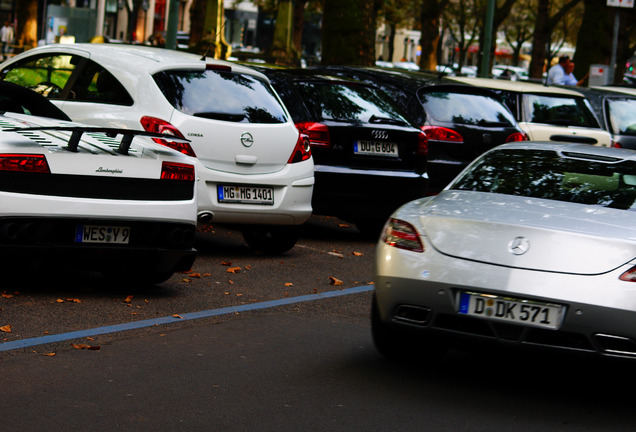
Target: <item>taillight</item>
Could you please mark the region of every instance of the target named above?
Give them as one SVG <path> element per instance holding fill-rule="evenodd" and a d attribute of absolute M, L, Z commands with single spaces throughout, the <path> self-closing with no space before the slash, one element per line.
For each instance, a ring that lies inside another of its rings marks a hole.
<path fill-rule="evenodd" d="M 227 72 L 231 72 L 232 70 L 231 66 L 224 65 L 206 64 L 206 70 L 210 70 Z"/>
<path fill-rule="evenodd" d="M 51 173 L 48 164 L 44 155 L 20 154 L 0 154 L 0 171 L 16 171 L 21 172 L 44 173 Z"/>
<path fill-rule="evenodd" d="M 528 141 L 529 139 L 528 135 L 526 133 L 522 132 L 516 132 L 512 134 L 506 139 L 506 143 L 522 141 Z"/>
<path fill-rule="evenodd" d="M 424 252 L 424 247 L 419 237 L 417 230 L 408 222 L 392 218 L 386 224 L 382 237 L 383 242 L 391 246 L 415 252 Z"/>
<path fill-rule="evenodd" d="M 313 147 L 318 147 L 331 148 L 329 131 L 327 126 L 321 123 L 313 122 L 301 122 L 296 124 L 296 126 L 300 131 L 305 133 L 309 138 L 309 144 Z"/>
<path fill-rule="evenodd" d="M 159 133 L 167 135 L 172 135 L 180 138 L 184 138 L 183 134 L 175 127 L 166 121 L 153 117 L 145 116 L 140 119 L 140 121 L 145 131 Z M 189 143 L 185 142 L 179 142 L 171 141 L 168 139 L 153 138 L 154 141 L 160 144 L 178 151 L 189 156 L 196 157 L 194 152 Z"/>
<path fill-rule="evenodd" d="M 309 138 L 304 132 L 300 130 L 298 139 L 294 149 L 287 163 L 295 163 L 307 160 L 311 158 L 311 149 L 310 145 Z"/>
<path fill-rule="evenodd" d="M 162 164 L 161 179 L 172 180 L 195 181 L 195 170 L 193 165 L 173 162 L 168 162 L 164 161 Z"/>
<path fill-rule="evenodd" d="M 620 143 L 613 140 L 612 139 L 611 146 L 611 147 L 618 148 L 622 148 L 621 144 Z"/>
<path fill-rule="evenodd" d="M 422 126 L 421 128 L 427 136 L 429 141 L 437 141 L 457 143 L 462 143 L 463 139 L 462 135 L 455 131 L 447 128 L 434 126 Z"/>
<path fill-rule="evenodd" d="M 420 132 L 418 138 L 418 143 L 416 155 L 425 156 L 428 154 L 428 138 L 427 136 L 424 132 Z"/>

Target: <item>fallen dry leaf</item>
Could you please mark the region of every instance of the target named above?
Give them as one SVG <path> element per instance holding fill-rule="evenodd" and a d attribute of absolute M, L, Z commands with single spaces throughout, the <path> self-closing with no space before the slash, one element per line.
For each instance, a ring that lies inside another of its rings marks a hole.
<path fill-rule="evenodd" d="M 100 350 L 101 348 L 101 346 L 93 346 L 86 344 L 71 344 L 74 349 L 78 349 L 95 350 Z"/>
<path fill-rule="evenodd" d="M 355 256 L 361 256 L 365 255 L 363 253 L 354 251 L 352 254 Z"/>
<path fill-rule="evenodd" d="M 185 279 L 180 280 L 185 283 L 189 283 L 193 281 L 192 280 L 187 278 L 183 278 Z"/>
<path fill-rule="evenodd" d="M 81 303 L 81 300 L 76 298 L 69 298 L 67 299 L 66 300 L 66 301 L 76 303 Z"/>
<path fill-rule="evenodd" d="M 56 355 L 56 353 L 55 352 L 51 352 L 49 353 L 44 353 L 41 355 L 46 356 L 47 356 L 51 357 Z"/>
<path fill-rule="evenodd" d="M 62 303 L 65 301 L 62 299 L 57 299 L 56 302 L 58 303 Z"/>
<path fill-rule="evenodd" d="M 226 272 L 231 273 L 239 273 L 241 271 L 241 267 L 229 267 Z"/>
<path fill-rule="evenodd" d="M 177 314 L 173 314 L 172 317 L 180 319 L 182 319 L 182 318 L 181 316 Z"/>
<path fill-rule="evenodd" d="M 331 285 L 338 286 L 343 284 L 343 281 L 338 279 L 334 277 L 329 277 L 330 283 Z"/>
<path fill-rule="evenodd" d="M 201 274 L 199 273 L 192 273 L 188 275 L 189 277 L 196 278 L 201 278 Z"/>
<path fill-rule="evenodd" d="M 230 266 L 233 264 L 230 262 L 222 262 L 221 265 L 224 266 Z"/>
<path fill-rule="evenodd" d="M 127 298 L 123 300 L 123 302 L 128 303 L 130 303 L 134 297 L 133 295 L 130 295 L 126 297 Z"/>
<path fill-rule="evenodd" d="M 12 298 L 13 296 L 14 295 L 3 293 L 2 292 L 2 297 L 5 298 Z"/>
<path fill-rule="evenodd" d="M 288 282 L 283 285 L 287 286 L 293 286 L 293 283 L 289 282 Z"/>
<path fill-rule="evenodd" d="M 11 333 L 11 325 L 7 325 L 0 327 L 0 331 L 7 333 Z"/>

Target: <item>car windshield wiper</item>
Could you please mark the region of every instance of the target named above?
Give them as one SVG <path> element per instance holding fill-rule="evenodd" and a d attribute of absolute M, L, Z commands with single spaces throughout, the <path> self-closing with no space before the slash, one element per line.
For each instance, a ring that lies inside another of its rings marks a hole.
<path fill-rule="evenodd" d="M 485 127 L 497 127 L 510 126 L 510 122 L 496 121 L 487 121 L 483 120 L 485 121 L 479 121 L 476 123 L 480 126 Z"/>
<path fill-rule="evenodd" d="M 232 113 L 210 112 L 201 112 L 193 114 L 196 117 L 218 120 L 228 121 L 233 122 L 240 122 L 246 119 L 246 115 L 241 113 Z"/>
<path fill-rule="evenodd" d="M 372 115 L 369 120 L 369 124 L 370 123 L 390 124 L 403 126 L 408 125 L 408 123 L 402 120 L 388 117 L 381 117 L 374 115 Z"/>
<path fill-rule="evenodd" d="M 563 126 L 572 126 L 576 123 L 571 120 L 563 119 L 559 119 L 557 120 L 547 120 L 539 121 L 539 123 L 543 123 L 547 124 Z"/>

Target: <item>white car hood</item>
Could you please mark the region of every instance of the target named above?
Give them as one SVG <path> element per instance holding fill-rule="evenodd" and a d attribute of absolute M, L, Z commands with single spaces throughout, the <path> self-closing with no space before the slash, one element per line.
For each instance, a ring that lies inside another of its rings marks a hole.
<path fill-rule="evenodd" d="M 636 212 L 563 202 L 476 192 L 446 191 L 417 208 L 420 228 L 439 252 L 453 257 L 524 269 L 579 274 L 598 274 L 610 271 L 636 258 Z"/>

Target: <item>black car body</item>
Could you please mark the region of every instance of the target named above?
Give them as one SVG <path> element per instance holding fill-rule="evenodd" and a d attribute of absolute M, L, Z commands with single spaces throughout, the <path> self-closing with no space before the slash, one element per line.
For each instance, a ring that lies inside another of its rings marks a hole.
<path fill-rule="evenodd" d="M 315 70 L 335 74 L 368 83 L 377 87 L 388 93 L 405 112 L 411 123 L 422 129 L 427 135 L 429 148 L 427 169 L 429 176 L 429 194 L 438 193 L 470 162 L 487 150 L 503 143 L 528 139 L 506 106 L 489 90 L 454 83 L 437 74 L 389 69 L 341 66 L 317 67 Z"/>
<path fill-rule="evenodd" d="M 592 107 L 602 127 L 608 131 L 612 137 L 612 146 L 632 149 L 636 149 L 636 95 L 632 95 L 599 87 L 591 88 L 577 88 L 578 91 L 584 94 Z"/>
<path fill-rule="evenodd" d="M 385 93 L 372 86 L 355 81 L 331 77 L 300 69 L 258 68 L 267 76 L 287 107 L 298 128 L 309 135 L 315 166 L 315 181 L 312 203 L 314 213 L 334 216 L 355 223 L 361 231 L 376 232 L 391 212 L 404 203 L 425 195 L 428 181 L 426 169 L 427 137 L 418 129 L 412 126 L 393 102 Z"/>

